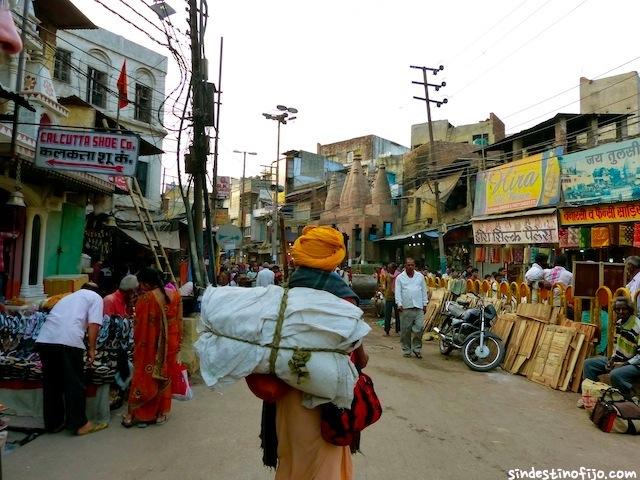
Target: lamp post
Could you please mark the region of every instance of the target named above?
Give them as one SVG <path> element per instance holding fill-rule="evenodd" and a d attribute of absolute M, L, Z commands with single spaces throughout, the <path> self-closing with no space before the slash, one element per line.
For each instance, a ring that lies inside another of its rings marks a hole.
<path fill-rule="evenodd" d="M 234 153 L 243 153 L 243 165 L 241 185 L 240 200 L 240 227 L 242 235 L 241 242 L 240 256 L 242 259 L 244 254 L 243 249 L 245 234 L 245 198 L 244 200 L 245 192 L 246 164 L 246 155 L 257 155 L 257 152 L 251 152 L 235 150 L 234 149 Z"/>
<path fill-rule="evenodd" d="M 280 129 L 281 125 L 285 124 L 289 121 L 296 119 L 296 117 L 290 117 L 289 114 L 297 114 L 298 110 L 295 108 L 282 105 L 277 105 L 276 109 L 282 112 L 282 113 L 275 115 L 267 113 L 263 113 L 263 116 L 267 119 L 277 121 L 277 146 L 275 182 L 275 194 L 273 218 L 274 227 L 272 230 L 272 257 L 274 262 L 277 262 L 278 256 L 278 215 L 279 201 L 278 197 L 279 191 L 279 173 L 280 141 Z"/>

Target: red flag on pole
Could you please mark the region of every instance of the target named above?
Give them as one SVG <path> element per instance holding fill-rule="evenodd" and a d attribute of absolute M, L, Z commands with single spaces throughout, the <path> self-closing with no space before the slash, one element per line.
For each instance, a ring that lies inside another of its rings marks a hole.
<path fill-rule="evenodd" d="M 124 108 L 129 104 L 128 95 L 127 77 L 126 70 L 126 60 L 125 60 L 122 67 L 117 83 L 118 93 L 118 109 Z"/>

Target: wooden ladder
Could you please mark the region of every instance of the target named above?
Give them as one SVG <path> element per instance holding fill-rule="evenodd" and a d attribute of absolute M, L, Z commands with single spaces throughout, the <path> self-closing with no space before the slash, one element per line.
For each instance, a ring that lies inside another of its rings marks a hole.
<path fill-rule="evenodd" d="M 147 207 L 146 202 L 140 188 L 139 183 L 136 177 L 132 177 L 129 192 L 131 198 L 143 231 L 154 257 L 156 267 L 161 271 L 169 275 L 170 280 L 177 285 L 170 263 L 164 248 L 161 243 L 158 232 Z M 147 224 L 151 225 L 151 233 L 148 228 Z M 162 265 L 161 258 L 164 263 L 164 269 Z"/>

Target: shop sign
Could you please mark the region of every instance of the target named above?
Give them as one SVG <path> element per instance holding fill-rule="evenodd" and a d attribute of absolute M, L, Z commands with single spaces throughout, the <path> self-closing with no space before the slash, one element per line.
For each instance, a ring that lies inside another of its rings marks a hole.
<path fill-rule="evenodd" d="M 231 250 L 238 248 L 242 245 L 242 234 L 240 230 L 237 226 L 229 223 L 221 226 L 220 227 L 217 232 L 216 239 L 219 244 L 223 246 L 226 251 Z"/>
<path fill-rule="evenodd" d="M 129 192 L 128 181 L 127 183 L 127 178 L 123 176 L 108 176 L 108 181 L 114 184 L 117 189 L 127 192 Z"/>
<path fill-rule="evenodd" d="M 226 208 L 216 208 L 215 211 L 214 221 L 214 225 L 223 225 L 229 223 L 229 216 L 228 209 Z"/>
<path fill-rule="evenodd" d="M 57 170 L 124 176 L 135 176 L 139 147 L 139 136 L 132 134 L 111 133 L 40 127 L 38 134 L 35 158 L 35 165 L 41 168 Z"/>
<path fill-rule="evenodd" d="M 560 221 L 561 225 L 580 225 L 602 223 L 640 222 L 640 202 L 636 203 L 630 203 L 594 205 L 577 208 L 566 208 L 560 210 Z"/>
<path fill-rule="evenodd" d="M 229 199 L 231 192 L 231 178 L 228 176 L 218 176 L 216 180 L 216 195 L 218 199 Z"/>
<path fill-rule="evenodd" d="M 510 218 L 504 218 L 492 220 L 473 221 L 473 231 L 475 244 L 504 245 L 509 244 L 551 244 L 558 243 L 558 225 L 556 213 L 548 215 L 534 215 Z"/>
<path fill-rule="evenodd" d="M 567 203 L 572 204 L 599 203 L 610 203 L 640 199 L 640 140 L 636 139 L 622 142 L 610 143 L 587 150 L 566 155 L 561 158 L 563 200 Z"/>
<path fill-rule="evenodd" d="M 474 216 L 521 210 L 546 206 L 554 206 L 558 204 L 560 199 L 560 168 L 558 157 L 562 151 L 561 147 L 556 149 L 538 154 L 478 173 L 477 177 Z"/>

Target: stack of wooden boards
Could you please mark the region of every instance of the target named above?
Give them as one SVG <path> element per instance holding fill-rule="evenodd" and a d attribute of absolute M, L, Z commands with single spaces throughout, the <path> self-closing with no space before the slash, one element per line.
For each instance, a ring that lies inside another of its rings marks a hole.
<path fill-rule="evenodd" d="M 520 374 L 535 382 L 564 391 L 578 391 L 582 377 L 582 369 L 585 359 L 592 353 L 597 327 L 591 324 L 585 324 L 568 320 L 562 316 L 560 308 L 542 304 L 519 304 L 516 314 L 505 313 L 500 315 L 492 328 L 493 332 L 501 337 L 507 350 L 503 364 L 503 369 L 513 374 Z"/>
<path fill-rule="evenodd" d="M 441 321 L 441 315 L 444 311 L 447 301 L 452 299 L 454 295 L 446 289 L 442 288 L 438 288 L 436 289 L 429 289 L 429 301 L 424 318 L 424 327 L 423 331 L 427 333 L 435 326 L 439 325 Z"/>

